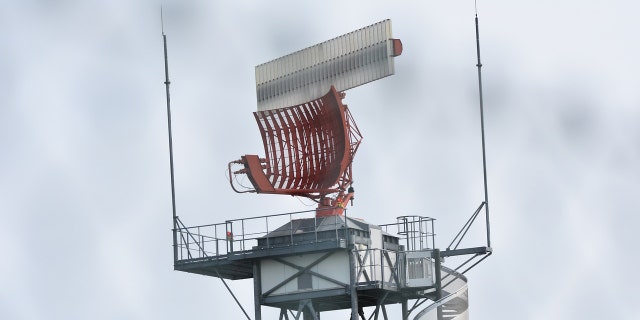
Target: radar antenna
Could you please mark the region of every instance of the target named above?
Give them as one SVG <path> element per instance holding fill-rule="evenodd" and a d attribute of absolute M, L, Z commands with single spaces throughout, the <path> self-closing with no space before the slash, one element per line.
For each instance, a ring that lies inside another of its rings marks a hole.
<path fill-rule="evenodd" d="M 394 58 L 402 54 L 402 42 L 392 37 L 390 20 L 385 20 L 257 66 L 256 67 L 256 86 L 258 110 L 253 113 L 263 140 L 265 158 L 249 154 L 229 163 L 229 181 L 233 190 L 239 193 L 251 192 L 306 197 L 318 203 L 316 216 L 343 215 L 346 204 L 354 197 L 352 163 L 361 141 L 362 136 L 348 107 L 343 102 L 345 95 L 344 91 L 394 74 Z M 235 183 L 238 176 L 247 176 L 252 186 L 247 188 Z"/>
<path fill-rule="evenodd" d="M 178 260 L 177 235 L 176 231 L 178 228 L 177 216 L 176 211 L 175 188 L 174 169 L 173 154 L 172 131 L 170 101 L 170 83 L 168 69 L 167 37 L 164 31 L 163 11 L 161 6 L 161 23 L 164 52 L 164 59 L 165 81 L 167 114 L 168 136 L 169 145 L 170 167 L 171 187 L 173 222 L 173 239 L 174 261 Z"/>
<path fill-rule="evenodd" d="M 172 130 L 170 104 L 170 88 L 169 90 L 170 83 L 168 71 L 167 37 L 164 32 L 163 13 L 162 6 L 161 8 L 161 19 L 164 53 L 165 83 L 166 94 L 167 116 L 169 148 L 170 164 L 171 186 L 172 197 L 173 229 L 172 231 L 173 235 L 174 263 L 179 260 L 177 239 L 177 232 L 181 223 L 176 213 L 175 188 L 173 153 Z M 251 319 L 242 305 L 224 279 L 220 277 L 217 269 L 213 269 L 220 279 L 248 320 L 252 320 Z"/>
<path fill-rule="evenodd" d="M 480 57 L 480 48 L 479 25 L 477 5 L 477 1 L 475 1 L 475 27 L 476 39 L 477 65 L 478 78 L 479 100 L 481 127 L 482 150 L 483 168 L 484 195 L 485 213 L 486 213 L 487 247 L 491 247 L 490 238 L 490 231 L 489 208 L 488 196 L 487 179 L 485 138 L 484 121 L 483 91 L 482 86 L 482 75 L 481 71 L 482 65 Z"/>

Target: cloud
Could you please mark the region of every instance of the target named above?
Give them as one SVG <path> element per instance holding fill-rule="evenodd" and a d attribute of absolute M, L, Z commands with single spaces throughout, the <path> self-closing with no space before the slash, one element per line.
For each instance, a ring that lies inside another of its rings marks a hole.
<path fill-rule="evenodd" d="M 231 319 L 241 314 L 217 279 L 172 271 L 170 192 L 159 11 L 155 3 L 24 1 L 0 12 L 0 36 L 0 88 L 4 102 L 0 108 L 0 216 L 5 227 L 0 240 L 5 245 L 0 270 L 0 317 L 26 319 L 59 318 L 167 318 L 202 315 L 203 306 Z M 640 175 L 640 109 L 636 81 L 639 46 L 635 40 L 637 5 L 616 0 L 606 5 L 571 2 L 527 6 L 510 2 L 480 3 L 488 166 L 494 255 L 470 272 L 471 313 L 474 318 L 510 319 L 515 313 L 526 319 L 567 317 L 593 319 L 612 314 L 625 320 L 638 318 L 627 307 L 633 303 L 635 283 L 623 270 L 640 260 L 634 249 Z M 178 214 L 187 225 L 221 222 L 227 219 L 298 210 L 304 206 L 291 197 L 235 195 L 225 182 L 226 163 L 244 154 L 263 150 L 251 114 L 255 107 L 252 66 L 388 17 L 393 20 L 395 36 L 403 40 L 405 50 L 396 63 L 396 75 L 348 92 L 346 100 L 365 138 L 354 166 L 357 196 L 351 213 L 374 223 L 389 223 L 406 213 L 437 217 L 438 244 L 446 243 L 483 199 L 477 98 L 472 3 L 309 3 L 292 2 L 255 4 L 241 1 L 231 4 L 197 1 L 165 1 L 165 20 L 171 71 Z M 245 307 L 253 304 L 251 281 L 230 282 Z M 468 243 L 484 243 L 484 233 L 475 230 Z M 265 315 L 277 312 L 265 307 Z"/>

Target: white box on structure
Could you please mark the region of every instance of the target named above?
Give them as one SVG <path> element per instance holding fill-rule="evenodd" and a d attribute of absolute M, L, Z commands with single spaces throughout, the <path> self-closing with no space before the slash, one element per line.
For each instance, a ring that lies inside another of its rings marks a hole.
<path fill-rule="evenodd" d="M 315 309 L 320 311 L 348 308 L 351 302 L 350 293 L 352 285 L 356 288 L 360 305 L 367 306 L 376 305 L 384 295 L 389 303 L 397 303 L 402 297 L 404 288 L 424 288 L 433 286 L 433 269 L 430 257 L 432 251 L 405 252 L 403 246 L 399 244 L 400 238 L 384 231 L 380 227 L 361 220 L 339 216 L 330 216 L 293 220 L 261 238 L 253 251 L 268 250 L 272 253 L 264 252 L 256 263 L 258 274 L 254 274 L 258 281 L 261 304 L 280 308 L 295 309 L 300 301 L 312 300 Z M 330 247 L 323 247 L 326 243 Z"/>

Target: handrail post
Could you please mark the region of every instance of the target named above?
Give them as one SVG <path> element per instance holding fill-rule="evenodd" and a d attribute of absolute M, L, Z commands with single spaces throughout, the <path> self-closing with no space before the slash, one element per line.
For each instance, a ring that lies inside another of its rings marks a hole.
<path fill-rule="evenodd" d="M 381 277 L 382 289 L 386 288 L 385 287 L 385 278 L 384 267 L 384 263 L 383 254 L 384 254 L 382 250 L 380 250 L 380 259 Z"/>
<path fill-rule="evenodd" d="M 292 214 L 289 214 L 289 222 L 290 240 L 290 245 L 293 246 L 293 231 Z"/>
<path fill-rule="evenodd" d="M 269 233 L 269 228 L 268 217 L 265 217 L 266 231 L 266 243 L 267 249 L 268 251 L 270 247 L 270 243 L 269 238 L 270 240 Z"/>
<path fill-rule="evenodd" d="M 432 232 L 431 235 L 432 244 L 432 248 L 436 248 L 435 243 L 435 236 L 434 225 L 434 221 L 432 218 L 431 223 L 431 228 Z"/>
<path fill-rule="evenodd" d="M 202 243 L 201 239 L 202 235 L 200 226 L 198 226 L 197 229 L 197 234 L 199 239 L 194 241 L 199 241 L 200 243 L 198 246 L 199 250 L 198 257 L 202 257 L 202 256 L 204 249 L 203 249 L 201 244 Z"/>
<path fill-rule="evenodd" d="M 348 229 L 348 221 L 347 210 L 344 210 L 345 223 L 344 226 L 345 242 L 347 247 L 351 246 L 350 245 L 350 235 Z"/>
<path fill-rule="evenodd" d="M 339 243 L 340 243 L 341 238 L 340 240 L 341 233 L 340 232 L 344 227 L 339 225 L 338 222 L 339 215 L 334 215 L 334 228 L 336 236 L 336 242 Z M 346 237 L 345 239 L 345 247 L 346 245 Z M 345 221 L 346 223 L 346 219 L 345 217 Z"/>
<path fill-rule="evenodd" d="M 245 219 L 242 219 L 241 222 L 242 241 L 241 244 L 241 251 L 245 252 L 245 225 L 244 223 Z"/>
<path fill-rule="evenodd" d="M 213 228 L 214 228 L 214 232 L 215 248 L 216 256 L 219 256 L 219 239 L 217 233 L 217 225 L 214 225 Z"/>
<path fill-rule="evenodd" d="M 227 249 L 227 254 L 231 253 L 234 251 L 233 244 L 233 222 L 228 220 L 225 224 L 226 235 Z"/>

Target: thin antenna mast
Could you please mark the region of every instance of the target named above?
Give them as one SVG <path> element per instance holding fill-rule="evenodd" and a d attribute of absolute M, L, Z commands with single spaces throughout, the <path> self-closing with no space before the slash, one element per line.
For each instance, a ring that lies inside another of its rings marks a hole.
<path fill-rule="evenodd" d="M 177 223 L 176 205 L 175 194 L 174 167 L 173 158 L 172 131 L 170 104 L 170 85 L 168 69 L 167 39 L 164 32 L 162 6 L 161 9 L 161 20 L 164 51 L 165 82 L 166 94 L 167 117 L 168 125 L 168 135 L 169 145 L 170 165 L 171 187 L 173 222 L 173 240 L 174 262 L 178 260 L 177 233 L 178 224 Z"/>
<path fill-rule="evenodd" d="M 172 135 L 172 130 L 170 104 L 170 83 L 168 71 L 168 65 L 167 42 L 166 34 L 164 32 L 162 6 L 161 9 L 161 18 L 163 42 L 164 47 L 165 77 L 166 98 L 167 112 L 168 134 L 169 144 L 170 164 L 171 184 L 172 200 L 173 222 L 173 238 L 174 260 L 174 264 L 178 259 L 177 233 L 178 225 L 178 218 L 176 212 L 175 189 L 173 154 Z M 226 288 L 242 311 L 248 320 L 251 320 L 249 316 L 231 289 L 223 278 L 219 276 L 217 269 L 216 273 Z"/>
<path fill-rule="evenodd" d="M 475 1 L 475 27 L 476 37 L 477 59 L 477 63 L 479 95 L 479 100 L 481 124 L 482 152 L 483 166 L 484 188 L 484 200 L 486 216 L 487 240 L 487 247 L 491 247 L 490 236 L 489 204 L 488 199 L 487 177 L 486 160 L 485 141 L 484 120 L 484 116 L 482 80 L 482 75 L 481 71 L 482 65 L 480 57 L 480 50 L 479 27 L 478 18 L 477 1 Z"/>

